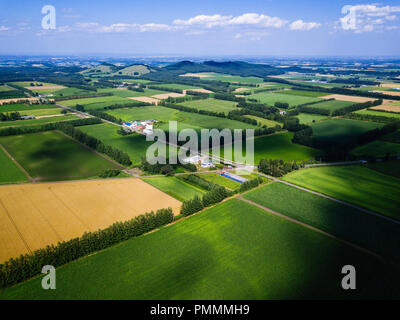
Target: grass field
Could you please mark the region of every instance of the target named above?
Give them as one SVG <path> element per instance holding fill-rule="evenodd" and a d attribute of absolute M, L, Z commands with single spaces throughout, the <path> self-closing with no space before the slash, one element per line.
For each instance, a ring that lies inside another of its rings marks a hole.
<path fill-rule="evenodd" d="M 8 121 L 4 121 L 0 122 L 0 127 L 10 127 L 29 126 L 42 125 L 48 123 L 59 122 L 78 119 L 79 118 L 75 115 L 69 114 L 65 114 L 67 115 L 50 117 L 43 118 L 26 120 Z"/>
<path fill-rule="evenodd" d="M 336 118 L 325 121 L 322 121 L 311 125 L 313 132 L 313 137 L 317 140 L 325 142 L 334 144 L 339 143 L 350 141 L 356 139 L 360 135 L 366 132 L 383 126 L 384 125 L 379 123 L 342 119 Z"/>
<path fill-rule="evenodd" d="M 0 92 L 11 91 L 15 90 L 15 89 L 8 87 L 4 85 L 0 85 Z"/>
<path fill-rule="evenodd" d="M 25 104 L 12 104 L 8 105 L 1 105 L 0 108 L 0 112 L 10 112 L 17 111 L 22 113 L 22 111 L 35 110 L 41 109 L 39 110 L 48 109 L 54 109 L 55 107 L 54 105 L 48 104 L 31 104 L 33 105 Z"/>
<path fill-rule="evenodd" d="M 175 116 L 179 111 L 173 109 L 160 106 L 147 106 L 143 107 L 124 108 L 112 110 L 108 110 L 105 112 L 115 117 L 124 121 L 143 120 L 150 120 L 165 121 L 174 120 Z"/>
<path fill-rule="evenodd" d="M 143 178 L 143 182 L 144 181 L 150 184 L 160 190 L 175 198 L 180 201 L 183 201 L 191 199 L 197 195 L 201 197 L 206 191 L 202 189 L 198 188 L 175 177 L 151 177 L 149 178 Z"/>
<path fill-rule="evenodd" d="M 210 98 L 206 99 L 187 101 L 178 104 L 180 105 L 187 106 L 185 107 L 195 108 L 199 110 L 203 110 L 215 112 L 223 112 L 227 115 L 230 111 L 237 109 L 236 107 L 237 103 L 235 102 Z"/>
<path fill-rule="evenodd" d="M 300 114 L 296 116 L 299 120 L 301 124 L 311 124 L 311 123 L 327 119 L 327 116 L 320 115 L 316 114 L 302 113 L 298 113 Z"/>
<path fill-rule="evenodd" d="M 331 166 L 329 167 L 319 167 L 299 170 L 290 173 L 284 177 L 284 180 L 325 194 L 360 206 L 400 220 L 400 213 L 398 209 L 400 205 L 400 179 L 395 178 L 361 166 Z"/>
<path fill-rule="evenodd" d="M 133 103 L 133 101 L 126 98 L 115 96 L 106 96 L 102 97 L 86 98 L 78 99 L 74 99 L 62 101 L 59 102 L 61 105 L 69 107 L 74 107 L 78 104 L 82 105 L 84 106 L 86 110 L 103 109 L 103 108 L 111 105 L 120 104 L 126 104 Z"/>
<path fill-rule="evenodd" d="M 332 298 L 353 299 L 365 297 L 398 298 L 398 275 L 381 262 L 334 240 L 272 215 L 258 208 L 239 200 L 231 200 L 204 212 L 160 230 L 131 240 L 57 269 L 57 290 L 42 290 L 40 277 L 1 292 L 0 299 L 299 299 L 312 298 L 325 299 Z M 357 265 L 357 282 L 363 290 L 343 290 L 340 286 L 342 265 Z"/>
<path fill-rule="evenodd" d="M 25 252 L 37 250 L 51 244 L 55 244 L 59 241 L 66 241 L 72 238 L 82 236 L 85 231 L 96 231 L 107 227 L 115 222 L 126 221 L 140 214 L 163 208 L 171 207 L 176 215 L 179 211 L 180 202 L 176 200 L 138 179 L 127 178 L 129 179 L 112 179 L 55 183 L 29 184 L 0 187 L 0 219 L 1 223 L 0 242 L 0 263 Z"/>
<path fill-rule="evenodd" d="M 61 114 L 61 108 L 48 108 L 46 109 L 37 109 L 20 111 L 18 112 L 22 115 L 32 115 L 36 117 L 53 115 L 57 115 Z"/>
<path fill-rule="evenodd" d="M 54 131 L 3 137 L 0 138 L 0 142 L 6 149 L 31 176 L 36 179 L 48 181 L 78 179 L 86 178 L 96 176 L 104 169 L 117 168 L 114 164 L 59 133 Z"/>
<path fill-rule="evenodd" d="M 391 117 L 395 118 L 400 119 L 400 114 L 398 113 L 384 112 L 380 111 L 368 110 L 364 109 L 362 110 L 356 111 L 355 113 L 363 114 L 367 115 L 371 115 L 385 117 Z"/>
<path fill-rule="evenodd" d="M 202 88 L 198 86 L 194 86 L 183 84 L 179 84 L 170 83 L 166 84 L 160 84 L 158 85 L 156 84 L 152 86 L 158 87 L 157 86 L 165 88 L 168 88 L 180 90 L 200 89 Z"/>
<path fill-rule="evenodd" d="M 5 184 L 23 182 L 28 181 L 27 177 L 10 158 L 3 150 L 0 145 L 0 164 L 1 168 L 0 173 L 0 184 Z"/>
<path fill-rule="evenodd" d="M 351 154 L 361 157 L 364 156 L 373 156 L 379 158 L 384 158 L 388 154 L 394 156 L 400 155 L 400 143 L 394 143 L 380 140 L 376 140 L 364 145 L 359 146 L 351 151 Z"/>
<path fill-rule="evenodd" d="M 278 122 L 271 120 L 265 119 L 260 117 L 249 115 L 245 115 L 245 117 L 256 120 L 261 126 L 274 127 L 278 125 L 278 126 L 282 126 L 282 124 Z"/>
<path fill-rule="evenodd" d="M 138 134 L 134 134 L 123 136 L 117 133 L 118 128 L 110 124 L 98 124 L 92 125 L 79 127 L 79 129 L 88 134 L 104 142 L 105 145 L 109 145 L 127 153 L 129 155 L 133 165 L 139 165 L 142 157 L 146 157 L 146 151 L 148 146 L 154 142 L 146 142 L 146 137 Z"/>
<path fill-rule="evenodd" d="M 374 170 L 378 171 L 384 174 L 390 175 L 395 177 L 400 178 L 400 160 L 392 160 L 388 161 L 371 163 L 366 164 L 367 167 Z"/>
<path fill-rule="evenodd" d="M 398 235 L 400 231 L 400 226 L 393 223 L 371 215 L 368 215 L 355 209 L 325 198 L 315 195 L 281 183 L 273 183 L 244 195 L 244 198 L 255 202 L 277 212 L 296 219 L 312 226 L 316 227 L 340 238 L 346 240 L 384 256 L 400 262 L 400 253 L 398 249 L 400 245 L 400 238 Z"/>
<path fill-rule="evenodd" d="M 322 101 L 321 99 L 314 97 L 303 96 L 286 94 L 280 93 L 274 93 L 262 92 L 264 93 L 259 93 L 247 96 L 246 95 L 247 98 L 256 99 L 261 103 L 264 103 L 270 105 L 274 105 L 276 101 L 277 102 L 288 103 L 290 107 L 296 106 L 302 104 L 310 102 L 318 101 Z"/>
<path fill-rule="evenodd" d="M 106 89 L 98 89 L 99 94 L 100 93 L 112 93 L 114 96 L 126 98 L 127 97 L 134 97 L 145 96 L 149 97 L 154 95 L 163 94 L 167 92 L 158 90 L 150 89 L 144 89 L 144 92 L 139 92 L 131 90 L 124 88 L 119 89 L 115 88 L 108 88 Z"/>
<path fill-rule="evenodd" d="M 334 111 L 354 104 L 354 102 L 345 101 L 337 100 L 327 100 L 329 101 L 325 101 L 318 103 L 310 105 L 310 107 L 324 109 L 324 110 L 328 110 L 332 113 Z"/>
<path fill-rule="evenodd" d="M 241 185 L 240 183 L 231 179 L 224 177 L 219 174 L 215 173 L 203 173 L 205 174 L 200 174 L 201 177 L 209 181 L 219 185 L 223 186 L 232 190 L 233 190 L 237 188 Z"/>
<path fill-rule="evenodd" d="M 319 97 L 323 96 L 328 95 L 328 93 L 312 91 L 294 90 L 283 90 L 285 91 L 281 91 L 281 93 L 286 94 L 294 95 L 298 96 L 313 97 Z"/>
<path fill-rule="evenodd" d="M 237 83 L 245 83 L 256 84 L 263 83 L 263 79 L 262 78 L 254 77 L 248 77 L 236 76 L 224 74 L 215 73 L 209 72 L 211 73 L 206 72 L 208 73 L 197 73 L 200 75 L 209 75 L 206 77 L 200 79 L 205 80 L 214 80 L 226 82 Z"/>

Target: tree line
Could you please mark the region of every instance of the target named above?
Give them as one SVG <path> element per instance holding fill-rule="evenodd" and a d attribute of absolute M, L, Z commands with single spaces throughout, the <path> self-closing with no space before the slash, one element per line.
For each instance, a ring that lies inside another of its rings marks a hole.
<path fill-rule="evenodd" d="M 304 164 L 297 164 L 296 161 L 285 161 L 281 159 L 282 160 L 265 159 L 261 159 L 258 166 L 260 172 L 264 173 L 268 175 L 276 177 L 280 177 L 292 171 L 297 170 L 302 167 L 304 167 Z"/>
<path fill-rule="evenodd" d="M 11 286 L 40 274 L 44 265 L 51 265 L 57 268 L 62 265 L 93 253 L 134 237 L 141 235 L 167 224 L 173 222 L 173 213 L 171 208 L 167 208 L 143 214 L 124 222 L 116 222 L 107 228 L 93 232 L 85 232 L 81 237 L 61 242 L 56 245 L 50 245 L 45 248 L 37 250 L 30 254 L 21 255 L 17 258 L 13 258 L 0 265 L 0 287 L 3 288 Z"/>

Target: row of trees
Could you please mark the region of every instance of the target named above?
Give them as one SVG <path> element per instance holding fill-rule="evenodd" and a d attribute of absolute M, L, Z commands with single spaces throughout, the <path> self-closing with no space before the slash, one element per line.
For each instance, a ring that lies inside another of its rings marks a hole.
<path fill-rule="evenodd" d="M 304 166 L 303 164 L 299 165 L 294 161 L 289 161 L 285 162 L 284 160 L 262 159 L 261 159 L 258 167 L 260 172 L 276 177 L 280 177 L 294 170 L 298 170 L 300 168 Z"/>
<path fill-rule="evenodd" d="M 119 163 L 125 166 L 131 165 L 131 161 L 128 154 L 118 149 L 105 144 L 100 140 L 83 132 L 80 130 L 75 128 L 71 124 L 59 123 L 57 127 L 59 130 L 70 136 L 74 139 L 101 153 L 105 154 Z"/>
<path fill-rule="evenodd" d="M 365 102 L 363 103 L 354 104 L 349 106 L 334 110 L 332 113 L 332 116 L 339 116 L 344 115 L 348 113 L 367 108 L 379 105 L 381 105 L 383 101 L 382 99 L 377 99 L 377 100 Z"/>
<path fill-rule="evenodd" d="M 104 169 L 99 175 L 99 177 L 104 178 L 109 178 L 118 176 L 121 172 L 121 170 L 117 169 Z"/>
<path fill-rule="evenodd" d="M 41 273 L 43 265 L 50 265 L 57 267 L 97 251 L 102 250 L 118 243 L 143 234 L 167 224 L 173 222 L 173 213 L 171 208 L 161 209 L 156 212 L 150 212 L 136 217 L 130 220 L 123 222 L 117 222 L 105 229 L 92 232 L 87 232 L 80 237 L 66 241 L 60 242 L 56 245 L 47 246 L 46 248 L 37 250 L 30 254 L 22 255 L 18 258 L 12 259 L 0 265 L 0 287 L 3 288 L 13 285 L 28 279 Z"/>
<path fill-rule="evenodd" d="M 12 112 L 8 113 L 0 113 L 0 121 L 13 121 L 18 120 L 22 117 L 21 116 L 19 112 Z"/>
<path fill-rule="evenodd" d="M 98 97 L 111 96 L 114 94 L 110 93 L 97 93 L 97 94 L 79 95 L 71 96 L 63 97 L 65 96 L 55 97 L 54 100 L 56 101 L 60 101 L 76 99 L 91 98 Z"/>
<path fill-rule="evenodd" d="M 184 163 L 174 164 L 170 164 L 168 159 L 164 159 L 159 163 L 151 164 L 147 161 L 145 157 L 141 157 L 141 163 L 140 167 L 142 170 L 151 174 L 160 174 L 169 175 L 167 176 L 173 175 L 175 168 L 176 170 L 179 166 L 191 172 L 195 172 L 197 171 L 197 167 L 193 164 L 189 163 L 185 164 Z"/>
<path fill-rule="evenodd" d="M 376 122 L 381 123 L 387 123 L 391 122 L 396 121 L 396 118 L 389 116 L 390 115 L 386 116 L 382 112 L 382 116 L 368 114 L 358 113 L 349 113 L 344 116 L 345 118 L 357 120 L 368 121 Z"/>
<path fill-rule="evenodd" d="M 181 210 L 181 215 L 187 216 L 199 211 L 206 207 L 207 207 L 220 202 L 227 197 L 232 195 L 234 193 L 229 191 L 225 188 L 221 186 L 216 186 L 211 190 L 206 193 L 200 198 L 199 196 L 195 196 L 193 199 L 187 200 L 182 203 Z"/>
<path fill-rule="evenodd" d="M 115 117 L 107 113 L 100 111 L 96 110 L 92 110 L 88 112 L 90 113 L 89 114 L 102 119 L 119 124 L 120 124 L 123 122 L 122 119 L 118 119 Z"/>
<path fill-rule="evenodd" d="M 191 175 L 181 175 L 177 177 L 182 180 L 191 184 L 193 184 L 205 190 L 207 190 L 209 191 L 217 187 L 217 185 L 203 178 L 198 175 L 194 174 L 189 174 Z"/>
<path fill-rule="evenodd" d="M 255 188 L 264 182 L 262 178 L 261 177 L 257 177 L 255 178 L 244 182 L 240 185 L 239 192 L 241 193 L 249 190 Z"/>

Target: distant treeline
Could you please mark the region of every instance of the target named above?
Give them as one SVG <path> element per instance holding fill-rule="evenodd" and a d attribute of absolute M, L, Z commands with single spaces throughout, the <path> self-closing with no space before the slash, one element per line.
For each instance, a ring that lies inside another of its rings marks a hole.
<path fill-rule="evenodd" d="M 98 97 L 111 96 L 114 94 L 110 93 L 96 93 L 98 94 L 84 95 L 71 96 L 65 97 L 55 97 L 54 100 L 56 101 L 60 101 L 76 99 L 91 98 Z"/>
<path fill-rule="evenodd" d="M 96 110 L 90 110 L 88 113 L 93 116 L 109 121 L 115 123 L 120 124 L 123 122 L 122 119 L 118 119 L 115 117 L 104 112 Z"/>
<path fill-rule="evenodd" d="M 85 232 L 81 237 L 61 242 L 56 245 L 50 245 L 45 248 L 37 250 L 30 254 L 21 255 L 16 258 L 12 258 L 0 265 L 0 287 L 5 288 L 16 284 L 40 274 L 44 265 L 52 265 L 56 268 L 70 262 L 86 256 L 92 253 L 105 249 L 123 241 L 139 236 L 167 224 L 173 222 L 173 213 L 171 208 L 167 208 L 137 216 L 130 220 L 123 222 L 116 222 L 107 228 L 93 232 Z"/>

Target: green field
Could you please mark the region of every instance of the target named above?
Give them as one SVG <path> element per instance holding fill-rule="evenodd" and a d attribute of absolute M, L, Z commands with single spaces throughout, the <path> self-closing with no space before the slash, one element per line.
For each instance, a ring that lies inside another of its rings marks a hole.
<path fill-rule="evenodd" d="M 336 110 L 339 109 L 356 104 L 353 102 L 337 100 L 327 100 L 329 101 L 324 101 L 322 102 L 310 105 L 309 107 L 322 109 L 327 110 L 329 110 L 331 113 Z"/>
<path fill-rule="evenodd" d="M 338 143 L 342 143 L 354 140 L 360 135 L 366 132 L 383 126 L 383 124 L 378 123 L 361 121 L 336 118 L 325 121 L 322 121 L 311 125 L 313 132 L 313 137 L 317 140 L 327 143 L 331 143 L 334 144 Z"/>
<path fill-rule="evenodd" d="M 261 159 L 274 159 L 288 161 L 300 161 L 314 159 L 319 153 L 319 151 L 315 149 L 301 145 L 292 143 L 293 133 L 289 132 L 282 133 L 259 137 L 255 137 L 254 142 L 254 162 L 256 166 Z M 242 149 L 243 155 L 246 156 L 246 147 L 243 142 Z M 224 156 L 224 148 L 221 147 L 220 155 Z"/>
<path fill-rule="evenodd" d="M 39 180 L 50 181 L 88 178 L 99 175 L 103 169 L 116 169 L 114 164 L 59 133 L 54 131 L 48 131 L 39 133 L 0 137 L 0 142 L 6 149 L 31 176 Z"/>
<path fill-rule="evenodd" d="M 134 101 L 126 98 L 115 96 L 105 96 L 103 97 L 86 98 L 78 99 L 74 99 L 62 101 L 59 101 L 59 104 L 65 106 L 70 107 L 74 107 L 78 104 L 84 106 L 86 110 L 103 109 L 108 106 L 118 104 L 125 104 L 134 103 Z"/>
<path fill-rule="evenodd" d="M 327 116 L 320 115 L 316 114 L 302 113 L 298 113 L 300 114 L 296 116 L 299 120 L 301 124 L 311 124 L 311 123 L 327 119 Z"/>
<path fill-rule="evenodd" d="M 147 235 L 130 240 L 57 269 L 57 290 L 42 290 L 40 277 L 0 292 L 0 299 L 227 299 L 324 299 L 335 298 L 348 299 L 373 298 L 398 298 L 399 281 L 395 271 L 375 258 L 320 234 L 272 215 L 263 210 L 241 201 L 233 199 L 199 214 Z M 357 283 L 361 290 L 343 290 L 339 284 L 342 278 L 341 267 L 349 264 L 357 266 Z"/>
<path fill-rule="evenodd" d="M 44 116 L 55 115 L 61 114 L 61 110 L 63 109 L 57 107 L 57 108 L 38 109 L 28 110 L 20 111 L 21 116 L 26 115 L 32 115 L 36 117 Z"/>
<path fill-rule="evenodd" d="M 215 112 L 222 112 L 226 114 L 226 115 L 231 111 L 237 109 L 236 107 L 237 103 L 235 102 L 210 98 L 209 99 L 193 100 L 180 103 L 178 104 L 180 105 L 187 106 L 185 107 L 195 108 L 199 110 L 203 110 Z"/>
<path fill-rule="evenodd" d="M 298 189 L 281 183 L 273 183 L 244 195 L 244 198 L 255 202 L 270 209 L 315 227 L 374 252 L 394 260 L 400 261 L 400 252 L 398 249 L 400 245 L 400 225 L 369 215 L 350 207 L 322 197 Z"/>
<path fill-rule="evenodd" d="M 312 91 L 294 90 L 284 90 L 279 93 L 294 95 L 298 96 L 315 97 L 320 97 L 328 95 L 329 93 L 320 92 Z"/>
<path fill-rule="evenodd" d="M 0 92 L 9 91 L 11 91 L 15 90 L 15 89 L 8 87 L 4 85 L 0 85 Z"/>
<path fill-rule="evenodd" d="M 393 132 L 382 137 L 379 139 L 381 140 L 394 143 L 400 144 L 400 130 L 396 130 L 398 131 Z"/>
<path fill-rule="evenodd" d="M 115 88 L 110 89 L 108 88 L 106 89 L 98 89 L 99 94 L 100 93 L 111 93 L 115 96 L 124 98 L 131 97 L 139 97 L 144 96 L 149 97 L 155 95 L 161 94 L 165 94 L 167 92 L 151 89 L 144 89 L 144 92 L 139 92 L 135 91 L 124 88 L 119 89 Z M 132 103 L 135 100 L 131 100 Z"/>
<path fill-rule="evenodd" d="M 219 174 L 215 173 L 203 173 L 205 174 L 201 174 L 200 176 L 205 179 L 216 184 L 223 186 L 232 190 L 233 190 L 239 187 L 241 183 L 238 182 L 228 178 L 224 177 Z"/>
<path fill-rule="evenodd" d="M 69 88 L 59 89 L 53 92 L 54 96 L 57 97 L 67 97 L 74 96 L 91 95 L 96 94 L 96 91 L 90 91 L 72 87 L 67 87 Z"/>
<path fill-rule="evenodd" d="M 180 201 L 188 200 L 194 198 L 196 195 L 201 197 L 205 192 L 205 190 L 203 190 L 177 178 L 178 177 L 152 177 L 148 178 L 143 178 L 142 180 L 150 184 L 160 190 L 166 193 Z"/>
<path fill-rule="evenodd" d="M 141 158 L 146 156 L 147 147 L 153 143 L 152 141 L 146 143 L 146 137 L 138 134 L 134 134 L 123 136 L 117 133 L 118 128 L 114 125 L 108 124 L 102 123 L 104 124 L 99 124 L 79 127 L 79 129 L 88 134 L 102 141 L 105 145 L 109 145 L 127 153 L 129 155 L 133 165 L 139 165 L 141 161 Z"/>
<path fill-rule="evenodd" d="M 224 74 L 215 73 L 209 72 L 205 72 L 207 73 L 197 73 L 200 74 L 209 75 L 209 77 L 204 77 L 200 79 L 205 80 L 213 80 L 226 82 L 237 83 L 245 83 L 256 84 L 263 83 L 263 79 L 258 77 L 248 77 L 236 76 Z"/>
<path fill-rule="evenodd" d="M 0 184 L 16 183 L 28 181 L 27 177 L 26 176 L 1 148 L 0 149 L 0 164 L 1 168 L 0 173 Z"/>
<path fill-rule="evenodd" d="M 154 84 L 151 86 L 166 88 L 168 88 L 180 90 L 200 89 L 202 88 L 198 86 L 194 86 L 183 84 L 178 84 L 170 83 L 166 84 L 162 83 L 164 84 Z"/>
<path fill-rule="evenodd" d="M 399 208 L 400 204 L 400 179 L 385 175 L 374 170 L 361 166 L 352 166 L 339 166 L 319 167 L 299 170 L 290 173 L 284 177 L 286 181 L 320 192 L 338 199 L 343 200 L 400 220 Z"/>
<path fill-rule="evenodd" d="M 400 155 L 400 144 L 398 143 L 387 142 L 387 141 L 376 140 L 364 145 L 358 147 L 352 150 L 351 154 L 358 157 L 373 156 L 379 158 L 383 158 L 387 155 L 394 156 Z"/>
<path fill-rule="evenodd" d="M 151 120 L 164 121 L 166 122 L 175 119 L 175 115 L 180 111 L 174 109 L 168 108 L 161 106 L 143 106 L 145 107 L 122 108 L 120 109 L 108 110 L 105 112 L 117 118 L 127 122 L 135 120 Z"/>
<path fill-rule="evenodd" d="M 391 117 L 395 118 L 400 119 L 400 114 L 398 113 L 394 113 L 378 111 L 364 109 L 362 110 L 356 111 L 355 113 L 363 114 L 368 115 L 378 116 L 385 117 Z"/>
<path fill-rule="evenodd" d="M 59 122 L 78 119 L 77 115 L 68 114 L 67 115 L 50 117 L 35 119 L 24 120 L 10 121 L 4 121 L 0 122 L 0 127 L 13 127 L 26 126 L 30 126 L 41 125 L 49 123 Z"/>
<path fill-rule="evenodd" d="M 247 98 L 256 99 L 261 103 L 264 103 L 269 105 L 273 105 L 277 102 L 286 103 L 288 103 L 290 107 L 291 107 L 306 103 L 318 101 L 322 101 L 321 99 L 314 97 L 310 97 L 304 96 L 294 95 L 279 93 L 273 93 L 263 92 L 261 93 L 257 93 L 252 95 L 246 96 Z"/>
<path fill-rule="evenodd" d="M 265 119 L 260 117 L 249 115 L 245 115 L 245 117 L 256 120 L 262 126 L 270 127 L 274 127 L 277 126 L 277 125 L 282 127 L 282 124 L 278 122 L 271 120 Z"/>
<path fill-rule="evenodd" d="M 1 105 L 0 108 L 0 112 L 7 112 L 18 111 L 18 112 L 31 110 L 35 110 L 40 109 L 40 110 L 47 109 L 54 109 L 55 107 L 54 105 L 50 104 L 34 104 L 30 105 L 26 104 L 11 104 L 9 105 Z"/>

